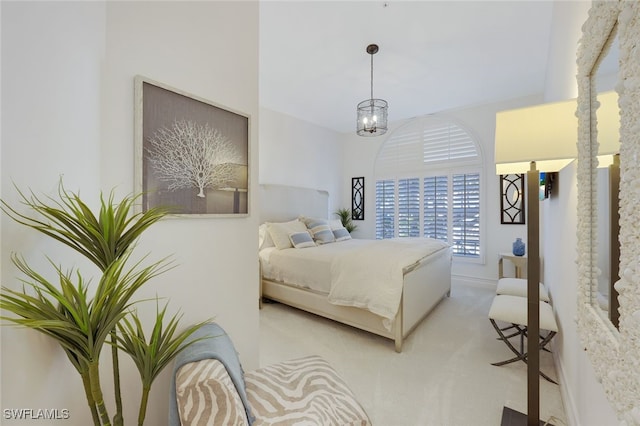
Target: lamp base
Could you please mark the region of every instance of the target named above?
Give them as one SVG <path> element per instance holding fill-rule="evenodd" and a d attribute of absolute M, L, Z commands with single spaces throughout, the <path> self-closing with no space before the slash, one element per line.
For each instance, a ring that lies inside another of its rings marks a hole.
<path fill-rule="evenodd" d="M 500 426 L 527 426 L 527 415 L 514 410 L 510 408 L 505 406 L 503 409 L 502 418 Z M 541 420 L 539 422 L 539 426 L 554 426 L 550 423 L 547 423 Z"/>

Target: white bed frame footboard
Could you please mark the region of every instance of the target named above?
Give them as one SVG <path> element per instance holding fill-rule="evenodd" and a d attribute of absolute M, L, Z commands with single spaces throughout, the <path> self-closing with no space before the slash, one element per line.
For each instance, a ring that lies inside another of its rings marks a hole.
<path fill-rule="evenodd" d="M 426 258 L 413 269 L 405 274 L 403 291 L 400 308 L 390 330 L 385 329 L 381 317 L 363 309 L 334 305 L 328 302 L 326 294 L 293 286 L 285 283 L 262 279 L 261 283 L 261 295 L 265 298 L 279 302 L 394 340 L 396 352 L 401 352 L 404 340 L 442 299 L 450 295 L 451 285 L 451 250 L 443 250 Z"/>

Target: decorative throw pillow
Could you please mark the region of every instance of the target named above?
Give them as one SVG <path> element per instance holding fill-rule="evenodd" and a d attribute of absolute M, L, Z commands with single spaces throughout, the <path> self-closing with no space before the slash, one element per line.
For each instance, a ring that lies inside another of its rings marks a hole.
<path fill-rule="evenodd" d="M 218 424 L 249 425 L 243 403 L 224 365 L 218 359 L 205 359 L 186 364 L 179 369 L 176 374 L 176 394 L 178 411 L 181 424 Z"/>
<path fill-rule="evenodd" d="M 339 228 L 344 228 L 344 227 L 340 219 L 331 219 L 333 220 L 329 220 L 329 225 L 332 230 L 341 229 Z"/>
<path fill-rule="evenodd" d="M 335 238 L 336 243 L 337 242 L 351 239 L 352 238 L 350 234 L 347 230 L 346 228 L 342 227 L 341 228 L 333 229 L 333 233 Z"/>
<path fill-rule="evenodd" d="M 306 224 L 310 231 L 313 236 L 313 239 L 319 244 L 325 244 L 335 242 L 335 238 L 333 233 L 326 220 L 317 219 L 313 219 Z"/>
<path fill-rule="evenodd" d="M 293 247 L 289 238 L 289 234 L 297 232 L 305 232 L 307 229 L 304 223 L 296 219 L 288 222 L 276 223 L 268 223 L 268 229 L 269 233 L 276 247 L 280 250 Z"/>
<path fill-rule="evenodd" d="M 308 230 L 303 232 L 299 232 L 288 234 L 291 242 L 295 248 L 301 248 L 312 247 L 317 246 Z"/>

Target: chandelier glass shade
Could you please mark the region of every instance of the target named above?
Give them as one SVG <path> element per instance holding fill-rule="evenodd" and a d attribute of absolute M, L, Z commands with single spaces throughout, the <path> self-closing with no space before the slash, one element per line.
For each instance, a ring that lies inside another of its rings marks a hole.
<path fill-rule="evenodd" d="M 388 105 L 387 101 L 373 98 L 373 55 L 379 51 L 378 45 L 372 44 L 366 48 L 367 53 L 371 55 L 371 98 L 360 102 L 357 106 L 357 134 L 361 136 L 377 136 L 385 134 L 387 131 Z"/>

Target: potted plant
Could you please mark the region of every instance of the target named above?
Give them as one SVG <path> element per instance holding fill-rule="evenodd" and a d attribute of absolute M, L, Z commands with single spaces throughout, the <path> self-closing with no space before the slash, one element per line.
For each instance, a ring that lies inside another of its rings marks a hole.
<path fill-rule="evenodd" d="M 334 212 L 339 218 L 342 224 L 349 233 L 352 233 L 356 228 L 357 230 L 357 225 L 354 224 L 352 220 L 352 211 L 347 208 L 339 208 Z"/>
<path fill-rule="evenodd" d="M 123 425 L 118 356 L 119 349 L 131 356 L 140 373 L 143 386 L 138 419 L 139 426 L 144 423 L 148 394 L 152 383 L 162 369 L 193 341 L 187 341 L 188 337 L 207 321 L 187 327 L 182 332 L 177 331 L 179 316 L 174 315 L 165 326 L 166 306 L 157 309 L 155 321 L 150 338 L 146 337 L 141 323 L 133 306 L 139 302 L 134 299 L 135 293 L 151 279 L 172 267 L 167 257 L 144 267 L 143 260 L 132 262 L 131 257 L 135 243 L 144 231 L 167 215 L 168 209 L 158 207 L 134 214 L 134 207 L 139 195 L 126 196 L 119 202 L 114 201 L 113 192 L 106 200 L 101 194 L 99 211 L 95 215 L 78 194 L 66 191 L 61 181 L 58 188 L 58 198 L 39 198 L 31 192 L 29 196 L 19 191 L 21 202 L 36 214 L 32 216 L 21 213 L 0 199 L 0 209 L 17 222 L 38 231 L 72 248 L 90 260 L 99 268 L 101 276 L 94 289 L 78 269 L 66 271 L 49 260 L 57 276 L 57 282 L 53 283 L 31 268 L 21 256 L 12 253 L 12 262 L 26 276 L 19 291 L 3 286 L 0 292 L 0 309 L 14 314 L 0 317 L 3 321 L 31 328 L 55 339 L 81 377 L 94 426 Z M 106 408 L 100 382 L 100 355 L 105 344 L 112 345 L 114 388 L 116 412 L 112 420 Z"/>

